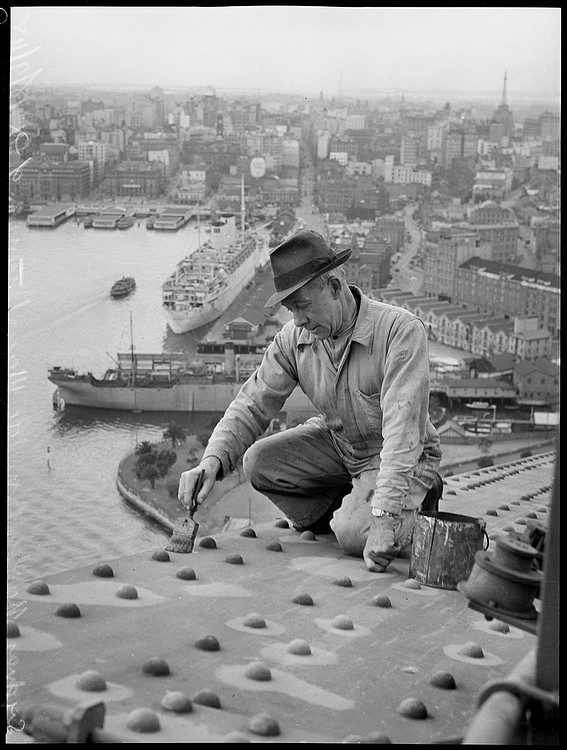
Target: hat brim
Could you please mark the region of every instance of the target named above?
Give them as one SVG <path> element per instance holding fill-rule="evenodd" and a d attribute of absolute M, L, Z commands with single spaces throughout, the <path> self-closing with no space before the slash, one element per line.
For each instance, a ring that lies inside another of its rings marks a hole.
<path fill-rule="evenodd" d="M 272 307 L 279 303 L 299 289 L 301 288 L 317 277 L 345 263 L 350 258 L 352 251 L 350 248 L 338 254 L 335 259 L 323 267 L 316 273 L 310 276 L 306 279 L 288 288 L 277 292 L 270 296 L 270 297 L 265 304 L 264 307 Z"/>

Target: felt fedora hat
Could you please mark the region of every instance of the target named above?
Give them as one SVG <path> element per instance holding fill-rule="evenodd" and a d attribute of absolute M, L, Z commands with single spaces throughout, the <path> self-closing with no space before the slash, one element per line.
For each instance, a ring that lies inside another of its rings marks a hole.
<path fill-rule="evenodd" d="M 322 274 L 346 262 L 353 252 L 349 249 L 336 254 L 329 248 L 324 238 L 319 234 L 310 230 L 303 230 L 295 234 L 273 249 L 270 256 L 275 292 L 266 302 L 265 307 L 271 307 L 277 304 L 303 286 Z"/>

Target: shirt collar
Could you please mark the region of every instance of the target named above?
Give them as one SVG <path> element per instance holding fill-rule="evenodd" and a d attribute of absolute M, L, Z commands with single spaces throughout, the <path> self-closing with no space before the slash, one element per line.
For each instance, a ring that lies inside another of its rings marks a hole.
<path fill-rule="evenodd" d="M 371 349 L 373 333 L 369 312 L 369 300 L 356 285 L 350 285 L 348 286 L 359 303 L 359 310 L 355 326 L 351 335 L 351 340 Z M 318 341 L 309 330 L 302 329 L 298 338 L 298 346 L 305 345 L 316 345 Z"/>

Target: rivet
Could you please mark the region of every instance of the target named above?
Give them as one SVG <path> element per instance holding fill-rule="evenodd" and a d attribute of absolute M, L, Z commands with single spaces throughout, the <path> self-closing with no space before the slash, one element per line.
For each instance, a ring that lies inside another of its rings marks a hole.
<path fill-rule="evenodd" d="M 254 538 L 258 537 L 254 529 L 250 527 L 247 527 L 240 532 L 240 536 L 245 537 Z"/>
<path fill-rule="evenodd" d="M 289 524 L 287 520 L 285 519 L 277 519 L 274 525 L 279 528 L 289 528 Z"/>
<path fill-rule="evenodd" d="M 270 541 L 266 546 L 266 550 L 272 551 L 279 552 L 283 551 L 282 545 L 277 541 Z"/>
<path fill-rule="evenodd" d="M 99 564 L 92 571 L 94 576 L 101 577 L 106 577 L 104 578 L 114 577 L 114 573 L 112 567 L 107 564 Z"/>
<path fill-rule="evenodd" d="M 308 606 L 312 606 L 314 603 L 312 597 L 307 593 L 300 593 L 293 598 L 293 602 L 301 605 Z"/>
<path fill-rule="evenodd" d="M 352 587 L 352 582 L 350 578 L 346 576 L 342 576 L 334 580 L 334 584 L 343 587 Z"/>
<path fill-rule="evenodd" d="M 482 648 L 477 644 L 473 642 L 468 642 L 459 649 L 459 654 L 473 658 L 484 658 L 484 653 Z"/>
<path fill-rule="evenodd" d="M 448 672 L 443 671 L 439 671 L 432 675 L 430 682 L 433 686 L 443 689 L 451 690 L 456 688 L 456 683 L 454 677 Z"/>
<path fill-rule="evenodd" d="M 485 515 L 490 516 L 498 516 L 498 515 L 497 511 L 493 509 L 490 509 L 486 511 Z"/>
<path fill-rule="evenodd" d="M 132 585 L 126 584 L 122 584 L 116 592 L 116 596 L 120 598 L 132 600 L 137 600 L 138 596 L 137 588 Z"/>
<path fill-rule="evenodd" d="M 260 736 L 278 736 L 280 733 L 279 723 L 267 713 L 260 713 L 250 719 L 248 726 L 249 731 Z"/>
<path fill-rule="evenodd" d="M 81 617 L 81 613 L 79 608 L 76 604 L 72 603 L 63 603 L 56 611 L 56 615 L 67 618 L 77 618 Z"/>
<path fill-rule="evenodd" d="M 313 532 L 309 530 L 306 530 L 301 533 L 301 538 L 311 541 L 312 541 L 316 540 L 316 536 Z"/>
<path fill-rule="evenodd" d="M 287 647 L 287 651 L 292 654 L 301 656 L 306 655 L 311 655 L 311 649 L 309 644 L 305 641 L 301 639 L 296 639 L 291 641 Z"/>
<path fill-rule="evenodd" d="M 351 630 L 355 628 L 352 621 L 348 616 L 344 615 L 337 615 L 332 621 L 332 627 L 342 630 Z"/>
<path fill-rule="evenodd" d="M 194 569 L 190 567 L 186 567 L 179 569 L 176 573 L 176 577 L 185 580 L 196 580 L 196 575 Z"/>
<path fill-rule="evenodd" d="M 201 650 L 210 651 L 217 651 L 221 648 L 218 640 L 215 636 L 211 635 L 206 635 L 201 637 L 195 642 L 195 646 Z"/>
<path fill-rule="evenodd" d="M 225 560 L 226 563 L 237 565 L 242 565 L 244 562 L 242 556 L 239 554 L 231 554 L 226 557 Z"/>
<path fill-rule="evenodd" d="M 158 715 L 153 710 L 145 708 L 139 708 L 134 710 L 128 715 L 126 723 L 127 728 L 133 731 L 141 733 L 147 733 L 156 732 L 161 729 Z"/>
<path fill-rule="evenodd" d="M 244 673 L 247 678 L 259 681 L 269 681 L 273 678 L 270 670 L 267 665 L 262 662 L 257 661 L 253 662 L 247 666 Z"/>
<path fill-rule="evenodd" d="M 74 685 L 80 689 L 86 691 L 99 692 L 107 689 L 107 684 L 105 679 L 99 672 L 92 670 L 88 670 L 81 674 Z"/>
<path fill-rule="evenodd" d="M 161 707 L 165 710 L 177 713 L 190 713 L 193 709 L 192 701 L 187 695 L 179 691 L 168 691 L 162 699 L 161 702 Z"/>
<path fill-rule="evenodd" d="M 247 627 L 258 629 L 266 628 L 266 622 L 263 616 L 256 613 L 252 613 L 243 619 L 243 624 Z"/>
<path fill-rule="evenodd" d="M 161 549 L 153 552 L 151 559 L 161 562 L 170 562 L 170 554 L 165 550 Z"/>
<path fill-rule="evenodd" d="M 212 708 L 221 709 L 221 703 L 219 698 L 217 694 L 209 690 L 201 690 L 193 696 L 192 701 L 197 704 L 204 705 Z"/>
<path fill-rule="evenodd" d="M 424 719 L 428 717 L 428 713 L 426 708 L 422 701 L 414 698 L 407 698 L 400 703 L 398 707 L 398 712 L 402 715 L 414 719 Z"/>
<path fill-rule="evenodd" d="M 48 585 L 43 581 L 36 581 L 31 584 L 27 587 L 27 592 L 36 595 L 46 595 L 50 594 L 50 590 Z"/>
<path fill-rule="evenodd" d="M 405 580 L 402 585 L 406 588 L 410 589 L 419 590 L 421 589 L 421 584 L 416 580 L 412 578 L 408 578 L 410 579 Z"/>
<path fill-rule="evenodd" d="M 372 600 L 372 604 L 379 607 L 385 608 L 389 608 L 392 606 L 391 601 L 388 596 L 384 595 L 376 595 Z"/>
<path fill-rule="evenodd" d="M 208 536 L 202 538 L 199 542 L 199 546 L 203 548 L 216 549 L 217 547 L 216 541 L 212 537 Z"/>
<path fill-rule="evenodd" d="M 13 621 L 8 621 L 6 635 L 7 633 L 7 638 L 13 638 L 20 637 L 21 633 L 18 624 Z"/>
<path fill-rule="evenodd" d="M 170 669 L 168 663 L 164 660 L 160 658 L 154 657 L 145 662 L 142 668 L 142 672 L 150 676 L 166 676 L 170 674 Z"/>

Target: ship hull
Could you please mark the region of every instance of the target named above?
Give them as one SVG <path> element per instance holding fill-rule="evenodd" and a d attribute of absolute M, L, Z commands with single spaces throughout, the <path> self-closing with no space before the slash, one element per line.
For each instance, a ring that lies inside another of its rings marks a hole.
<path fill-rule="evenodd" d="M 162 412 L 224 412 L 241 389 L 242 383 L 229 383 L 177 384 L 167 387 L 154 387 L 150 388 L 121 386 L 96 386 L 89 382 L 78 380 L 71 382 L 59 382 L 54 379 L 50 379 L 58 388 L 58 394 L 66 406 L 76 406 L 101 409 L 135 411 Z M 314 407 L 302 391 L 297 387 L 284 406 L 283 411 L 295 413 L 305 416 L 315 413 Z"/>

